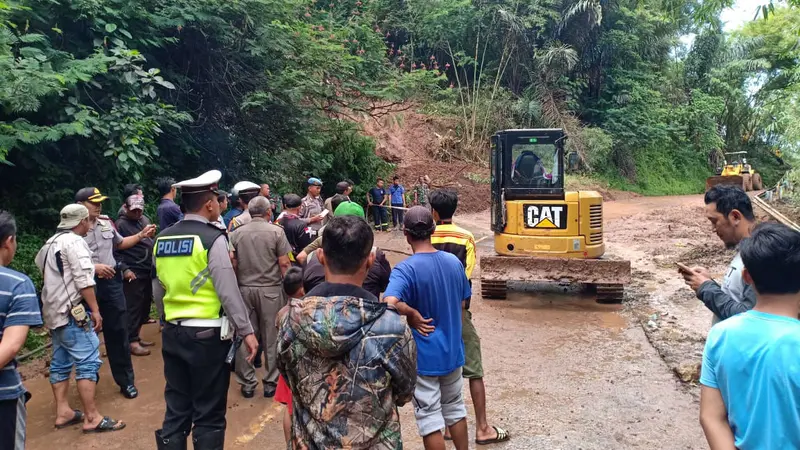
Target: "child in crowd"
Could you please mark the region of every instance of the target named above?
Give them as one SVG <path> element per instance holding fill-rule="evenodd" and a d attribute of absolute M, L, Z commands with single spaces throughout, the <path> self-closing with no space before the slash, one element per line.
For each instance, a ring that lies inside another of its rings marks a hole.
<path fill-rule="evenodd" d="M 292 393 L 284 377 L 280 374 L 276 390 L 275 400 L 280 403 L 286 405 L 283 417 L 283 428 L 287 445 L 291 439 Z M 283 288 L 290 300 L 302 298 L 305 294 L 303 286 L 303 270 L 298 267 L 291 267 L 287 271 L 283 279 Z M 280 329 L 280 324 L 289 310 L 289 306 L 287 303 L 279 312 L 276 318 L 276 326 Z"/>
<path fill-rule="evenodd" d="M 739 248 L 744 267 L 742 277 L 746 283 L 753 286 L 756 294 L 756 304 L 752 310 L 740 313 L 717 324 L 711 329 L 706 342 L 700 380 L 701 386 L 700 421 L 711 449 L 716 450 L 796 449 L 800 448 L 800 368 L 800 321 L 798 317 L 800 296 L 800 233 L 784 225 L 767 223 L 757 226 L 750 237 L 742 241 Z"/>

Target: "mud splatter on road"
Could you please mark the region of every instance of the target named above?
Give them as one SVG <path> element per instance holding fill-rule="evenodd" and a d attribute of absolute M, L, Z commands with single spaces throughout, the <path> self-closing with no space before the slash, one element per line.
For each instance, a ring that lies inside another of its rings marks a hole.
<path fill-rule="evenodd" d="M 606 203 L 606 233 L 610 255 L 631 260 L 634 274 L 625 305 L 599 305 L 587 294 L 553 285 L 545 290 L 516 285 L 505 301 L 481 300 L 479 283 L 476 279 L 472 306 L 474 321 L 482 339 L 488 409 L 491 423 L 507 429 L 513 436 L 510 442 L 494 447 L 506 449 L 701 449 L 707 447 L 697 420 L 698 406 L 694 388 L 688 388 L 673 375 L 673 368 L 698 360 L 703 340 L 710 325 L 710 313 L 686 289 L 672 267 L 677 260 L 711 264 L 712 273 L 722 271 L 728 258 L 720 251 L 698 212 L 703 200 L 698 197 L 638 198 Z M 52 397 L 47 379 L 41 375 L 25 381 L 34 396 L 29 405 L 29 449 L 76 448 L 112 450 L 154 448 L 153 431 L 160 426 L 164 410 L 160 337 L 156 326 L 146 326 L 145 337 L 159 342 L 152 356 L 134 359 L 140 398 L 130 401 L 120 396 L 104 364 L 98 390 L 99 410 L 129 423 L 125 431 L 101 436 L 83 436 L 78 428 L 54 431 Z M 281 423 L 282 408 L 267 398 L 243 399 L 232 381 L 228 403 L 227 449 L 284 449 Z M 397 264 L 410 251 L 400 232 L 378 234 L 378 246 L 399 251 L 388 253 L 391 264 Z M 405 448 L 422 449 L 410 405 L 400 409 Z M 473 231 L 478 239 L 490 235 L 488 212 L 459 216 L 457 222 Z M 491 238 L 479 243 L 479 254 L 489 254 L 492 249 Z M 474 439 L 474 414 L 467 394 L 471 435 Z M 646 326 L 654 315 L 655 328 Z M 73 391 L 73 406 L 79 405 Z"/>

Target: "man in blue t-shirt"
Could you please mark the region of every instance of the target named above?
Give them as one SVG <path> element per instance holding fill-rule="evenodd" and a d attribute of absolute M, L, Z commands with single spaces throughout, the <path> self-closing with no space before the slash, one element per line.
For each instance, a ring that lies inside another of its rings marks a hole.
<path fill-rule="evenodd" d="M 384 182 L 382 178 L 378 178 L 375 186 L 367 193 L 367 203 L 372 212 L 376 232 L 377 231 L 388 231 L 388 214 L 386 206 L 387 198 L 387 193 L 384 187 Z"/>
<path fill-rule="evenodd" d="M 750 238 L 740 244 L 740 253 L 744 264 L 743 275 L 745 282 L 753 286 L 756 293 L 756 304 L 753 310 L 741 313 L 715 325 L 710 331 L 704 351 L 701 378 L 700 420 L 711 449 L 800 449 L 800 327 L 800 276 L 800 232 L 779 224 L 766 223 L 756 227 Z"/>
<path fill-rule="evenodd" d="M 403 225 L 404 215 L 406 206 L 405 191 L 404 187 L 400 184 L 400 180 L 398 176 L 393 176 L 393 183 L 389 190 L 392 209 L 393 228 L 400 229 Z"/>
<path fill-rule="evenodd" d="M 30 326 L 38 326 L 42 324 L 42 320 L 35 289 L 32 282 L 26 275 L 7 268 L 15 256 L 17 244 L 16 239 L 16 223 L 9 212 L 0 211 L 0 449 L 23 450 L 25 446 L 26 418 L 25 403 L 29 397 L 17 369 L 16 355 L 25 343 Z"/>
<path fill-rule="evenodd" d="M 441 431 L 448 426 L 457 450 L 466 450 L 468 446 L 466 410 L 462 394 L 462 367 L 465 361 L 462 339 L 461 311 L 463 302 L 471 297 L 471 289 L 465 274 L 463 266 L 457 257 L 447 252 L 438 251 L 432 246 L 431 239 L 435 226 L 431 212 L 422 206 L 415 206 L 408 210 L 404 220 L 406 238 L 414 254 L 393 269 L 384 299 L 388 303 L 394 305 L 401 314 L 411 316 L 417 311 L 425 318 L 428 325 L 427 332 L 413 331 L 417 349 L 417 369 L 418 375 L 414 398 L 415 414 L 418 428 L 426 449 L 444 449 L 444 438 Z"/>
<path fill-rule="evenodd" d="M 162 178 L 157 181 L 157 188 L 161 197 L 156 213 L 159 225 L 159 232 L 166 229 L 183 219 L 183 215 L 180 208 L 174 200 L 178 192 L 174 186 L 175 180 L 171 178 Z"/>

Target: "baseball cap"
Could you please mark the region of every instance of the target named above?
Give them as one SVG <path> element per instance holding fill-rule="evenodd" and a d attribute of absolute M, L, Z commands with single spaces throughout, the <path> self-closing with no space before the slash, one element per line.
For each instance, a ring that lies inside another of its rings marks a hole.
<path fill-rule="evenodd" d="M 126 203 L 128 210 L 143 210 L 145 205 L 144 197 L 139 195 L 133 195 L 126 198 Z"/>
<path fill-rule="evenodd" d="M 323 184 L 323 182 L 318 178 L 313 177 L 309 178 L 307 182 L 310 187 L 312 185 L 317 186 L 322 186 Z"/>
<path fill-rule="evenodd" d="M 358 204 L 354 202 L 350 201 L 345 201 L 340 204 L 336 209 L 334 213 L 334 217 L 349 216 L 355 216 L 365 218 L 364 209 Z"/>
<path fill-rule="evenodd" d="M 60 212 L 60 222 L 57 229 L 72 229 L 79 225 L 81 221 L 89 217 L 89 211 L 85 206 L 76 203 L 74 204 L 70 204 L 64 207 Z"/>
<path fill-rule="evenodd" d="M 404 228 L 409 231 L 432 232 L 435 230 L 435 224 L 431 212 L 426 208 L 422 206 L 414 206 L 407 211 L 404 220 Z"/>
<path fill-rule="evenodd" d="M 285 195 L 284 194 L 283 202 L 285 208 L 296 208 L 302 205 L 302 201 L 301 197 L 296 194 L 290 193 Z"/>
<path fill-rule="evenodd" d="M 79 190 L 75 195 L 75 202 L 84 202 L 86 201 L 94 203 L 99 203 L 109 198 L 103 195 L 102 195 L 98 188 L 94 187 L 86 187 Z"/>

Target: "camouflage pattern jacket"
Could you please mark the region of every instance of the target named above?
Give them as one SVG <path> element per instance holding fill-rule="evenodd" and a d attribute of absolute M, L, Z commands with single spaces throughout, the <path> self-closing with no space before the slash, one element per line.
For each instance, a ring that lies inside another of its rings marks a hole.
<path fill-rule="evenodd" d="M 292 390 L 293 408 L 291 449 L 402 449 L 402 440 L 397 407 L 411 401 L 416 381 L 416 349 L 410 329 L 395 311 L 359 286 L 327 283 L 321 284 L 308 293 L 304 299 L 292 300 L 289 312 L 282 321 L 278 343 L 278 367 Z"/>

